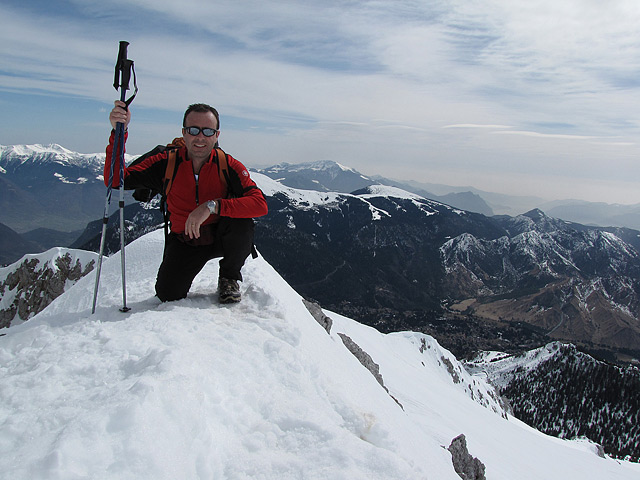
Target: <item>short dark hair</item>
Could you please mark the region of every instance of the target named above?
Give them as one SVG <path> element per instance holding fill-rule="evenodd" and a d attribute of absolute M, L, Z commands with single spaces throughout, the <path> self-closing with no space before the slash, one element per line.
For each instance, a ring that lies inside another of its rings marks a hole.
<path fill-rule="evenodd" d="M 211 112 L 215 116 L 217 123 L 217 129 L 220 130 L 220 119 L 217 110 L 209 105 L 201 103 L 196 103 L 198 104 L 193 104 L 189 106 L 185 112 L 183 119 L 183 127 L 186 127 L 186 119 L 189 113 L 194 112 L 202 113 Z"/>

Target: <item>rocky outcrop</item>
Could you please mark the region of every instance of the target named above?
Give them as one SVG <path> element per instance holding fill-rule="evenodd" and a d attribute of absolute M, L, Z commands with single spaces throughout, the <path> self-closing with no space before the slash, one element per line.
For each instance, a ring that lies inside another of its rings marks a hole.
<path fill-rule="evenodd" d="M 477 458 L 472 456 L 468 450 L 465 436 L 462 434 L 453 439 L 448 449 L 452 456 L 452 460 L 456 473 L 464 480 L 486 480 L 485 473 L 485 465 Z"/>
<path fill-rule="evenodd" d="M 384 384 L 383 378 L 379 371 L 379 365 L 375 363 L 370 355 L 361 348 L 347 335 L 343 333 L 338 333 L 347 348 L 360 362 L 363 366 L 369 370 L 383 388 L 388 391 Z"/>
<path fill-rule="evenodd" d="M 321 307 L 317 303 L 313 302 L 303 299 L 303 302 L 308 311 L 310 312 L 313 317 L 329 334 L 332 326 L 332 322 L 331 318 L 324 314 Z"/>
<path fill-rule="evenodd" d="M 62 254 L 61 249 L 51 249 L 57 252 L 51 260 L 43 261 L 37 257 L 26 258 L 20 263 L 14 264 L 15 266 L 0 283 L 0 295 L 3 300 L 3 307 L 0 311 L 0 328 L 7 328 L 15 319 L 27 320 L 41 311 L 60 295 L 64 292 L 66 288 L 93 270 L 96 261 L 92 259 L 84 264 L 80 258 L 75 258 L 68 252 Z"/>

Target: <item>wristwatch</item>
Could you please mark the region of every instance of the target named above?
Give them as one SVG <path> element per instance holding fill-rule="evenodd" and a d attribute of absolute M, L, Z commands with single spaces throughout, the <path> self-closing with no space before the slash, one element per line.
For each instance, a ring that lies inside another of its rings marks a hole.
<path fill-rule="evenodd" d="M 218 202 L 217 202 L 214 200 L 210 200 L 206 203 L 209 210 L 210 214 L 215 214 L 217 209 L 218 209 Z"/>

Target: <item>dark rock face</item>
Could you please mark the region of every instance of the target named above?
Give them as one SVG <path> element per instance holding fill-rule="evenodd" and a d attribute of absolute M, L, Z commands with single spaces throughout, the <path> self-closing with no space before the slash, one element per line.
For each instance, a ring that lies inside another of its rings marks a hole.
<path fill-rule="evenodd" d="M 456 473 L 464 480 L 486 480 L 485 473 L 485 465 L 478 459 L 472 456 L 468 451 L 465 434 L 461 434 L 453 439 L 448 449 L 452 456 L 452 460 Z"/>
<path fill-rule="evenodd" d="M 13 294 L 13 301 L 7 306 L 0 310 L 0 328 L 7 328 L 16 318 L 27 320 L 42 310 L 63 292 L 70 282 L 74 283 L 94 269 L 95 260 L 91 261 L 85 265 L 78 259 L 74 260 L 69 252 L 54 257 L 53 266 L 47 263 L 41 264 L 37 258 L 26 259 L 12 270 L 0 284 L 0 296 Z"/>

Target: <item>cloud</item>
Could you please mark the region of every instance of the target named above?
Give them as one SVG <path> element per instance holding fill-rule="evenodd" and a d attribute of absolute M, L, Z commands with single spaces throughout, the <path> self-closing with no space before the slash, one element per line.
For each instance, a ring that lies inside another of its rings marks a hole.
<path fill-rule="evenodd" d="M 0 5 L 0 90 L 8 94 L 38 95 L 43 106 L 50 98 L 64 98 L 69 109 L 81 99 L 108 108 L 116 95 L 111 84 L 118 40 L 130 40 L 129 55 L 135 62 L 141 92 L 133 106 L 137 133 L 130 146 L 159 141 L 188 103 L 203 101 L 219 106 L 229 147 L 266 160 L 287 155 L 304 160 L 330 156 L 348 165 L 374 167 L 379 158 L 397 157 L 414 178 L 422 170 L 425 177 L 447 163 L 459 175 L 491 168 L 495 175 L 510 169 L 559 164 L 559 158 L 581 158 L 587 171 L 606 157 L 611 175 L 618 169 L 626 179 L 640 176 L 627 159 L 638 155 L 637 139 L 640 128 L 640 39 L 636 33 L 640 18 L 640 4 L 635 0 L 619 0 L 607 3 L 590 0 L 539 1 L 487 0 L 479 3 L 460 0 L 300 1 L 247 2 L 190 0 L 77 0 L 58 5 L 44 3 L 39 8 L 15 2 Z M 3 139 L 16 132 L 10 124 L 0 123 Z M 4 100 L 7 110 L 20 103 Z M 86 125 L 97 123 L 98 119 L 84 119 Z M 52 114 L 51 129 L 59 122 Z M 37 116 L 46 123 L 44 111 Z"/>
<path fill-rule="evenodd" d="M 544 133 L 529 131 L 505 130 L 507 131 L 496 131 L 491 133 L 493 134 L 514 135 L 518 135 L 530 137 L 543 138 L 561 139 L 578 140 L 590 140 L 596 137 L 588 136 L 578 135 L 560 134 Z"/>
<path fill-rule="evenodd" d="M 452 128 L 463 128 L 492 129 L 490 130 L 499 129 L 506 129 L 513 128 L 510 126 L 502 125 L 480 124 L 457 124 L 453 125 L 446 125 L 441 128 L 447 129 Z"/>

